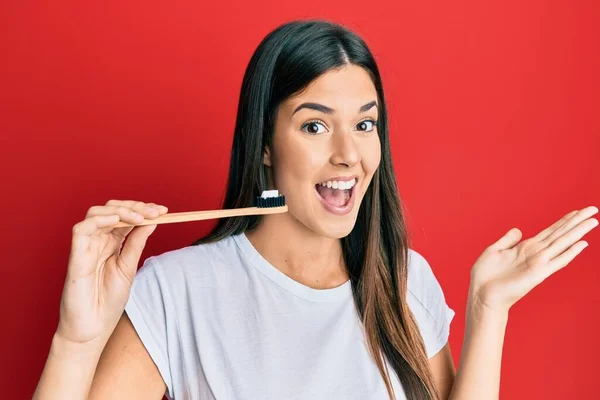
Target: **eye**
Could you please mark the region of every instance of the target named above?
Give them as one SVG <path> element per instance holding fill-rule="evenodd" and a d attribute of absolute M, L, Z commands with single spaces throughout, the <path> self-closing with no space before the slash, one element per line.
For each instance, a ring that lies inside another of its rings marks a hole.
<path fill-rule="evenodd" d="M 323 124 L 319 121 L 308 121 L 304 125 L 303 124 L 301 129 L 305 132 L 312 135 L 322 134 L 326 130 Z M 323 128 L 323 130 L 319 130 L 319 126 Z M 304 129 L 308 127 L 308 130 Z"/>
<path fill-rule="evenodd" d="M 376 126 L 377 121 L 371 119 L 367 119 L 362 121 L 357 124 L 358 130 L 368 132 L 372 131 Z"/>

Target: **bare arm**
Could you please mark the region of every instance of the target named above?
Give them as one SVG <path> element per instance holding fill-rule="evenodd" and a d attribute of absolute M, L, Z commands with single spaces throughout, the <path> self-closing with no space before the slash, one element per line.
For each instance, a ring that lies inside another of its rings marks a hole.
<path fill-rule="evenodd" d="M 161 376 L 158 369 L 140 339 L 125 312 L 116 327 L 115 331 L 106 345 L 99 361 L 93 381 L 89 396 L 89 400 L 100 399 L 162 399 L 166 389 L 166 385 Z"/>
<path fill-rule="evenodd" d="M 33 396 L 33 400 L 69 399 L 86 399 L 92 382 L 98 361 L 102 352 L 102 343 L 97 344 L 82 344 L 68 341 L 55 334 L 53 338 L 48 357 L 38 385 Z"/>
<path fill-rule="evenodd" d="M 453 399 L 499 399 L 501 367 L 501 359 L 506 327 L 508 319 L 508 314 L 499 314 L 475 306 L 468 309 L 466 326 L 458 371 L 451 394 L 448 398 Z"/>
<path fill-rule="evenodd" d="M 137 334 L 127 315 L 124 312 L 114 331 L 103 348 L 101 344 L 80 344 L 67 341 L 55 334 L 48 359 L 33 399 L 107 399 L 130 399 L 134 398 L 153 399 L 161 399 L 165 392 L 166 386 L 157 368 Z"/>
<path fill-rule="evenodd" d="M 436 387 L 441 399 L 448 399 L 454 383 L 456 372 L 453 360 L 449 343 L 447 343 L 438 353 L 429 360 L 429 365 L 435 381 Z"/>
<path fill-rule="evenodd" d="M 466 328 L 458 373 L 456 373 L 449 345 L 448 343 L 440 352 L 430 359 L 430 366 L 441 399 L 483 399 L 499 397 L 501 358 L 506 326 L 508 315 L 499 315 L 487 310 L 469 306 Z"/>

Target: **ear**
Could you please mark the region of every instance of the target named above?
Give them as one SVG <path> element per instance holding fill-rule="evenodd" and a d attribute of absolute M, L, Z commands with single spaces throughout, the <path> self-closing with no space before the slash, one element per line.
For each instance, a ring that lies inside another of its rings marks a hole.
<path fill-rule="evenodd" d="M 266 166 L 270 167 L 271 165 L 271 154 L 270 149 L 267 145 L 265 148 L 263 160 L 263 164 Z"/>

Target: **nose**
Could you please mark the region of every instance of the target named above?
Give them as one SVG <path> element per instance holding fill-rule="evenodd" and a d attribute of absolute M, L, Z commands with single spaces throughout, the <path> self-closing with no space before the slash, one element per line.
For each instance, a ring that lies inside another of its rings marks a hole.
<path fill-rule="evenodd" d="M 339 131 L 334 133 L 333 133 L 331 137 L 333 149 L 331 159 L 332 164 L 350 167 L 354 166 L 361 161 L 361 155 L 355 139 L 351 133 L 344 131 Z"/>

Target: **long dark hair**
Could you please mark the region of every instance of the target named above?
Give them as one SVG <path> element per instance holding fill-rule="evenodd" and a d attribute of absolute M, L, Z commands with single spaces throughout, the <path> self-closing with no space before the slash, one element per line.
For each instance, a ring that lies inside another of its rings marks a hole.
<path fill-rule="evenodd" d="M 223 208 L 252 207 L 255 196 L 268 188 L 267 172 L 263 162 L 265 147 L 271 145 L 278 106 L 282 101 L 305 88 L 315 79 L 327 71 L 350 64 L 362 67 L 369 73 L 378 94 L 379 115 L 378 129 L 381 145 L 381 162 L 363 199 L 355 226 L 349 235 L 341 239 L 344 259 L 350 279 L 356 308 L 365 329 L 369 350 L 385 382 L 390 398 L 395 397 L 385 361 L 387 359 L 401 382 L 408 399 L 438 399 L 422 338 L 406 301 L 408 262 L 408 238 L 390 153 L 387 116 L 381 77 L 372 53 L 361 38 L 345 27 L 328 21 L 306 20 L 289 22 L 276 28 L 265 37 L 254 53 L 244 75 L 239 100 L 228 182 Z M 234 218 L 221 219 L 208 235 L 196 241 L 191 245 L 213 242 L 256 228 L 260 220 L 259 215 Z"/>

